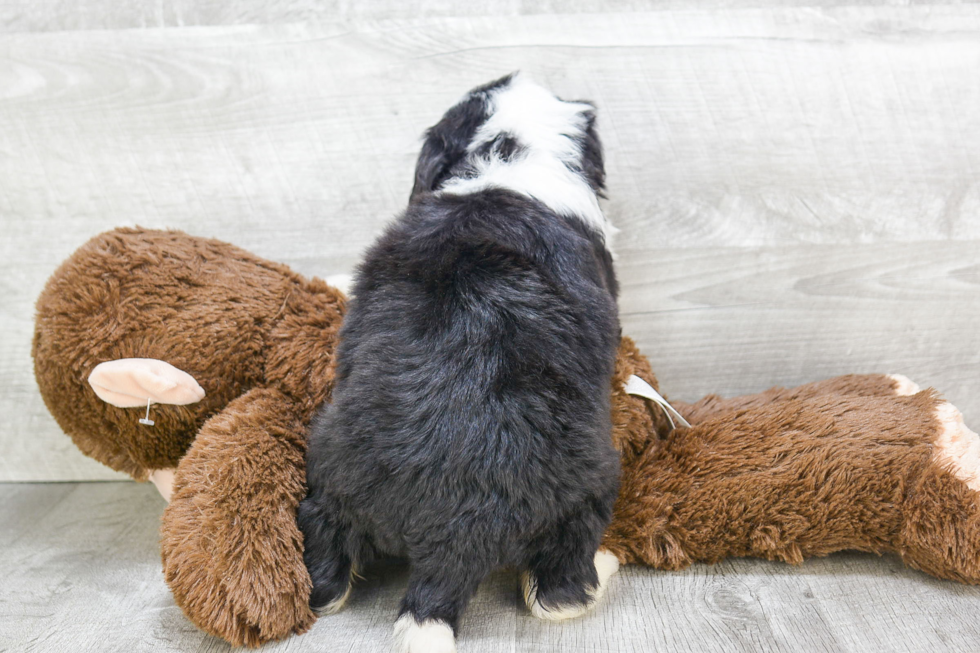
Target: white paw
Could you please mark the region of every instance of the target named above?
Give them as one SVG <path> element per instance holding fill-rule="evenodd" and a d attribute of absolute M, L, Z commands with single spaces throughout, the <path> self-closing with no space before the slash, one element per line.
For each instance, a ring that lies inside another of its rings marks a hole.
<path fill-rule="evenodd" d="M 603 596 L 608 586 L 608 582 L 611 577 L 618 572 L 619 566 L 619 560 L 614 554 L 604 549 L 599 549 L 595 555 L 594 562 L 599 578 L 599 585 L 593 597 L 597 600 Z"/>
<path fill-rule="evenodd" d="M 980 491 L 980 437 L 965 425 L 962 414 L 956 407 L 946 401 L 937 406 L 936 415 L 941 424 L 941 431 L 934 444 L 934 460 L 949 468 L 951 472 L 973 490 Z"/>
<path fill-rule="evenodd" d="M 918 385 L 905 376 L 898 374 L 887 375 L 896 383 L 895 393 L 899 396 L 907 396 L 917 394 L 921 389 Z"/>
<path fill-rule="evenodd" d="M 413 616 L 409 614 L 404 614 L 396 622 L 394 628 L 397 650 L 403 653 L 456 653 L 455 638 L 451 627 L 443 621 L 435 620 L 427 620 L 421 623 L 416 622 Z"/>
<path fill-rule="evenodd" d="M 594 563 L 598 577 L 598 585 L 590 594 L 590 599 L 587 604 L 567 606 L 545 607 L 537 600 L 537 583 L 527 571 L 522 574 L 522 590 L 525 601 L 533 616 L 543 620 L 558 621 L 579 617 L 594 608 L 599 599 L 603 596 L 608 586 L 609 579 L 618 571 L 619 562 L 615 555 L 604 549 L 599 549 L 594 558 Z"/>

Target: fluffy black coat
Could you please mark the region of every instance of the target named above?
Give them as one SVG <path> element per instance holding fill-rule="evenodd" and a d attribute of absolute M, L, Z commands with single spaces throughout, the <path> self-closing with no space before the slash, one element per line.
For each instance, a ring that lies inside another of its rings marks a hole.
<path fill-rule="evenodd" d="M 488 110 L 480 95 L 506 79 L 476 90 L 430 131 L 418 165 L 412 203 L 367 253 L 357 273 L 342 332 L 333 402 L 323 407 L 312 428 L 308 454 L 309 496 L 300 505 L 299 522 L 305 538 L 305 557 L 314 585 L 311 604 L 316 608 L 338 603 L 348 590 L 351 571 L 377 553 L 409 557 L 412 567 L 410 586 L 401 608 L 419 623 L 435 619 L 456 628 L 462 610 L 483 577 L 503 565 L 531 571 L 542 606 L 586 604 L 598 580 L 592 560 L 611 515 L 618 487 L 619 461 L 610 441 L 610 383 L 619 335 L 612 264 L 602 236 L 574 216 L 560 215 L 527 196 L 496 187 L 465 195 L 434 193 L 446 178 L 459 173 L 468 143 Z M 590 119 L 587 157 L 579 171 L 602 190 L 601 150 Z M 513 155 L 521 145 L 513 141 L 502 145 Z"/>

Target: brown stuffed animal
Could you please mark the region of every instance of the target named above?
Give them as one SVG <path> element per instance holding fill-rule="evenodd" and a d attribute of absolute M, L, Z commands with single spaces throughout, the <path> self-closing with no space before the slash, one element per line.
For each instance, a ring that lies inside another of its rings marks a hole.
<path fill-rule="evenodd" d="M 155 479 L 167 495 L 167 470 L 175 469 L 171 500 L 161 523 L 161 548 L 165 576 L 177 603 L 197 626 L 236 645 L 256 645 L 306 630 L 315 618 L 307 606 L 310 587 L 294 512 L 303 495 L 306 428 L 316 406 L 330 396 L 332 355 L 344 309 L 344 295 L 321 280 L 305 278 L 230 245 L 177 233 L 123 228 L 98 236 L 82 247 L 55 272 L 38 301 L 33 350 L 37 380 L 48 409 L 84 453 L 139 480 Z M 921 392 L 901 377 L 855 376 L 728 400 L 710 396 L 693 405 L 674 404 L 694 426 L 673 429 L 661 406 L 626 392 L 634 376 L 657 385 L 646 358 L 624 337 L 613 384 L 614 440 L 623 457 L 623 478 L 619 501 L 604 543 L 621 560 L 674 570 L 695 562 L 749 555 L 794 562 L 844 549 L 899 553 L 907 564 L 943 578 L 980 583 L 977 559 L 980 528 L 980 439 L 964 426 L 958 412 L 931 391 Z"/>

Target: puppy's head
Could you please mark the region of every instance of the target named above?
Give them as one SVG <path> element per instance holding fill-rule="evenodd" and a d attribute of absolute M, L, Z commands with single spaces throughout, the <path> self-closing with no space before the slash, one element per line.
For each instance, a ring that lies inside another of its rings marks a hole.
<path fill-rule="evenodd" d="M 558 167 L 572 176 L 563 183 L 578 181 L 594 195 L 601 194 L 605 179 L 602 149 L 595 127 L 595 108 L 591 103 L 564 101 L 522 75 L 515 73 L 471 90 L 428 131 L 416 167 L 412 199 L 444 189 L 459 192 L 492 185 L 528 192 L 522 187 L 530 176 L 547 177 L 552 185 L 563 175 Z"/>

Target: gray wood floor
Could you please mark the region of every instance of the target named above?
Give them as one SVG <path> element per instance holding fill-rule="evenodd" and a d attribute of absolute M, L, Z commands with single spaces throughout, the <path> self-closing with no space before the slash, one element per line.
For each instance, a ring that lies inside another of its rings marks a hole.
<path fill-rule="evenodd" d="M 509 651 L 672 652 L 733 651 L 883 652 L 972 651 L 980 650 L 980 589 L 937 580 L 903 567 L 897 558 L 845 553 L 795 566 L 752 560 L 737 560 L 670 573 L 628 566 L 615 579 L 605 600 L 591 616 L 559 625 L 543 623 L 530 616 L 519 600 L 515 573 L 499 572 L 482 586 L 466 614 L 460 641 L 461 652 L 473 653 Z M 174 604 L 160 572 L 156 532 L 163 503 L 152 486 L 123 482 L 0 485 L 0 652 L 120 651 L 225 651 L 231 647 L 194 629 Z M 398 602 L 408 580 L 405 566 L 387 562 L 370 569 L 342 613 L 320 620 L 308 634 L 265 646 L 263 650 L 295 653 L 338 651 L 362 652 L 386 650 Z"/>

